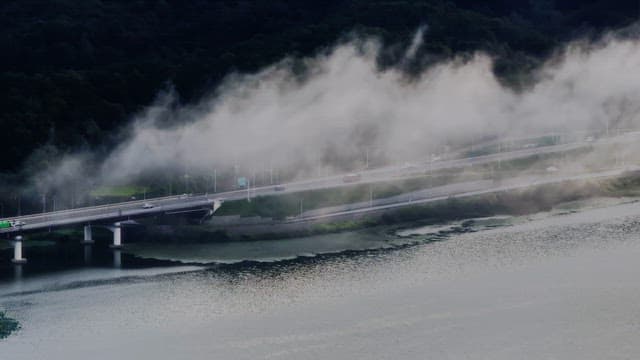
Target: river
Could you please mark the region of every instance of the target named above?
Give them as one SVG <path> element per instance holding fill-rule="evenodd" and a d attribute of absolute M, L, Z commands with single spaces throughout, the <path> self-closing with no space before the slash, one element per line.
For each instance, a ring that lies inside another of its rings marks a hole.
<path fill-rule="evenodd" d="M 634 359 L 640 357 L 640 202 L 627 202 L 511 218 L 478 219 L 472 223 L 426 226 L 418 224 L 401 229 L 383 228 L 306 238 L 237 243 L 183 245 L 136 244 L 118 255 L 97 246 L 89 256 L 78 246 L 45 246 L 31 250 L 30 262 L 21 271 L 5 266 L 0 281 L 0 309 L 21 322 L 22 329 L 0 342 L 1 359 L 451 359 Z M 2 250 L 3 262 L 10 250 Z"/>

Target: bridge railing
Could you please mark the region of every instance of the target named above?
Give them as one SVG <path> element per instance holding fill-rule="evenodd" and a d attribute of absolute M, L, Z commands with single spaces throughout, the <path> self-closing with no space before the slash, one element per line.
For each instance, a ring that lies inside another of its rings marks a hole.
<path fill-rule="evenodd" d="M 4 218 L 0 220 L 16 219 L 23 220 L 30 220 L 40 218 L 44 216 L 56 216 L 65 214 L 84 213 L 96 209 L 105 209 L 120 205 L 124 206 L 141 205 L 148 202 L 152 202 L 181 199 L 184 195 L 173 195 L 171 196 L 151 198 L 140 200 L 135 200 L 92 206 L 81 207 L 77 208 L 60 210 L 41 213 L 17 216 Z M 196 198 L 207 194 L 196 194 L 188 197 L 191 198 Z"/>
<path fill-rule="evenodd" d="M 82 212 L 72 213 L 43 214 L 31 217 L 29 222 L 18 228 L 14 228 L 0 229 L 0 233 L 9 233 L 24 230 L 33 230 L 41 228 L 51 227 L 104 220 L 131 217 L 136 217 L 174 210 L 179 210 L 211 204 L 212 200 L 207 197 L 193 196 L 188 203 L 175 202 L 171 202 L 159 205 L 153 208 L 146 209 L 135 206 L 122 207 L 114 206 L 104 209 L 86 209 Z"/>

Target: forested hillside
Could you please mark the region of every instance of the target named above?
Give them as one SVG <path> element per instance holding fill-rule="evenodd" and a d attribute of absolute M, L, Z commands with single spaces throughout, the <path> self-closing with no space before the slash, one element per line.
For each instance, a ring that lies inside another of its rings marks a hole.
<path fill-rule="evenodd" d="M 303 56 L 331 45 L 349 32 L 379 36 L 389 48 L 383 61 L 388 65 L 395 61 L 394 49 L 406 46 L 415 30 L 422 25 L 429 25 L 419 57 L 439 59 L 463 52 L 484 50 L 497 57 L 496 73 L 507 80 L 533 67 L 561 42 L 577 37 L 595 36 L 607 28 L 627 26 L 636 20 L 638 13 L 638 0 L 519 0 L 448 0 L 411 0 L 399 1 L 377 0 L 248 1 L 162 0 L 5 0 L 0 5 L 0 117 L 3 158 L 0 171 L 15 171 L 34 150 L 45 145 L 65 151 L 89 148 L 94 150 L 107 149 L 116 142 L 115 134 L 134 113 L 150 103 L 159 91 L 172 84 L 183 102 L 194 101 L 213 88 L 219 80 L 231 71 L 250 72 L 288 55 Z"/>

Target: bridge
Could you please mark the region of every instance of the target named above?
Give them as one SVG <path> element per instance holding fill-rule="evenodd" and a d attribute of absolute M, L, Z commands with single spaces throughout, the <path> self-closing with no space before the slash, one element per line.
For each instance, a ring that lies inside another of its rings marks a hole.
<path fill-rule="evenodd" d="M 161 215 L 169 215 L 184 214 L 196 212 L 202 213 L 204 217 L 211 216 L 222 204 L 222 200 L 205 195 L 197 196 L 181 195 L 140 201 L 133 201 L 97 206 L 80 208 L 15 217 L 10 220 L 16 226 L 0 229 L 0 233 L 15 235 L 13 239 L 14 253 L 13 263 L 25 263 L 26 259 L 22 255 L 22 244 L 23 238 L 22 234 L 35 231 L 76 225 L 80 224 L 84 225 L 84 244 L 93 244 L 92 227 L 102 227 L 110 230 L 113 234 L 112 248 L 120 248 L 122 244 L 122 228 L 137 219 Z"/>
<path fill-rule="evenodd" d="M 12 222 L 15 226 L 0 229 L 0 234 L 6 234 L 13 237 L 14 257 L 12 261 L 17 264 L 27 262 L 22 254 L 23 233 L 80 225 L 84 226 L 84 244 L 93 244 L 92 227 L 104 227 L 113 233 L 112 248 L 122 247 L 122 228 L 138 219 L 160 215 L 175 215 L 193 213 L 202 213 L 203 219 L 214 214 L 225 200 L 249 199 L 254 196 L 276 195 L 297 192 L 332 188 L 355 185 L 344 181 L 344 174 L 291 182 L 277 186 L 265 186 L 212 194 L 182 195 L 125 202 L 14 217 L 0 220 Z M 397 180 L 401 178 L 433 171 L 452 169 L 524 158 L 535 155 L 564 152 L 588 146 L 598 146 L 615 143 L 635 143 L 640 136 L 637 132 L 607 138 L 533 148 L 528 148 L 467 158 L 433 161 L 432 159 L 410 165 L 382 167 L 358 172 L 360 178 L 356 184 L 364 184 Z M 463 184 L 452 184 L 452 190 L 440 196 L 447 196 L 455 194 L 457 188 L 468 191 Z M 385 204 L 384 208 L 402 205 Z"/>

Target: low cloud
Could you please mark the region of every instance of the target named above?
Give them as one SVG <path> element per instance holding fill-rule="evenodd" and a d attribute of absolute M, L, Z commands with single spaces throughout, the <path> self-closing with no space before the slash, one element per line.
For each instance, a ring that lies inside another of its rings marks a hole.
<path fill-rule="evenodd" d="M 515 137 L 539 133 L 587 131 L 637 127 L 640 119 L 640 42 L 635 39 L 619 39 L 611 36 L 596 43 L 576 42 L 569 45 L 555 56 L 535 74 L 535 82 L 526 90 L 516 91 L 501 84 L 492 71 L 493 62 L 490 56 L 480 53 L 472 56 L 436 64 L 415 77 L 409 77 L 399 68 L 380 69 L 375 62 L 381 49 L 376 39 L 354 40 L 311 58 L 286 59 L 255 74 L 235 74 L 228 77 L 210 97 L 195 105 L 181 106 L 171 91 L 159 97 L 158 101 L 134 120 L 129 129 L 129 136 L 106 159 L 99 168 L 97 179 L 106 183 L 123 182 L 145 173 L 188 168 L 190 172 L 202 172 L 239 166 L 246 169 L 267 166 L 292 169 L 303 174 L 319 167 L 346 170 L 359 166 L 367 153 L 377 162 L 407 161 L 486 139 Z M 425 32 L 420 28 L 407 52 L 406 57 L 415 57 Z"/>

